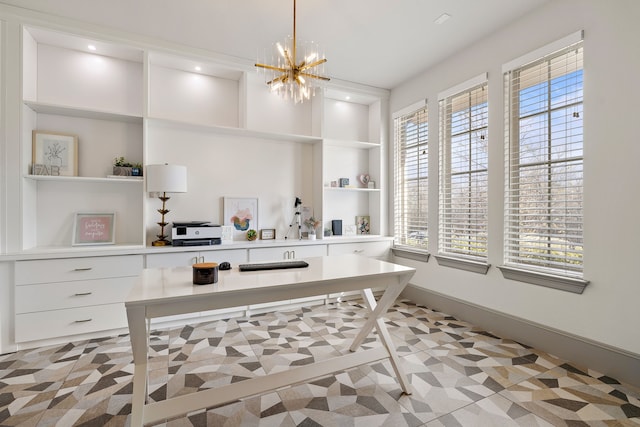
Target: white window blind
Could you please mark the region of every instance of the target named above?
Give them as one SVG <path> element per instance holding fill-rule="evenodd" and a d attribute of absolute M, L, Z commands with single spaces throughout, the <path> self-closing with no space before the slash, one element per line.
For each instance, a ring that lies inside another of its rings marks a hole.
<path fill-rule="evenodd" d="M 401 112 L 394 117 L 394 170 L 395 182 L 394 205 L 394 226 L 395 244 L 426 251 L 428 247 L 427 223 L 428 215 L 428 114 L 426 102 L 422 102 L 417 109 L 412 108 L 408 111 Z"/>
<path fill-rule="evenodd" d="M 440 157 L 439 254 L 483 261 L 487 258 L 488 156 L 488 91 L 486 73 L 465 85 L 466 89 L 451 90 L 440 96 L 439 102 L 440 116 Z"/>
<path fill-rule="evenodd" d="M 529 62 L 504 71 L 505 98 L 505 159 L 506 163 L 505 226 L 505 264 L 556 275 L 582 277 L 583 263 L 583 48 L 580 34 L 580 40 L 563 49 L 554 51 Z"/>

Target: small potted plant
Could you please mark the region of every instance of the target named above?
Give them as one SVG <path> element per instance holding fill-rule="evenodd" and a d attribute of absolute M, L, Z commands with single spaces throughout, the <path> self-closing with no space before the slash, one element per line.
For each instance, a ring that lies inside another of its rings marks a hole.
<path fill-rule="evenodd" d="M 125 160 L 125 158 L 121 156 L 114 159 L 113 171 L 113 175 L 120 176 L 132 176 L 132 169 L 133 165 Z"/>
<path fill-rule="evenodd" d="M 315 240 L 316 238 L 316 230 L 319 225 L 320 225 L 320 221 L 315 219 L 312 215 L 311 217 L 305 220 L 304 223 L 308 230 L 308 239 L 311 240 Z"/>
<path fill-rule="evenodd" d="M 253 229 L 249 229 L 246 234 L 247 236 L 247 240 L 252 241 L 256 240 L 257 236 L 257 234 L 256 230 Z"/>

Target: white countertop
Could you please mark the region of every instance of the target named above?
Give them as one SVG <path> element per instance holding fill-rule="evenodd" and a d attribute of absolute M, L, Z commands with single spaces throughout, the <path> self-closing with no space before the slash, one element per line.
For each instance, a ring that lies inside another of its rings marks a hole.
<path fill-rule="evenodd" d="M 393 237 L 374 235 L 361 236 L 333 236 L 315 240 L 297 239 L 260 240 L 252 241 L 237 241 L 217 245 L 195 246 L 168 246 L 160 247 L 122 244 L 93 246 L 80 246 L 42 247 L 20 251 L 0 254 L 0 261 L 10 261 L 63 258 L 123 255 L 146 254 L 181 252 L 197 252 L 223 250 L 244 249 L 312 245 L 318 245 L 352 243 L 360 243 L 378 241 L 392 241 Z"/>

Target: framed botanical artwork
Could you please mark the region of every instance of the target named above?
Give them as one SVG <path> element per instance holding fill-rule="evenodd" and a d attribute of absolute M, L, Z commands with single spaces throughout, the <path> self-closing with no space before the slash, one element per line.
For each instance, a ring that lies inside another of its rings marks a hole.
<path fill-rule="evenodd" d="M 249 229 L 258 230 L 258 198 L 246 198 L 224 197 L 223 216 L 223 225 L 233 226 L 234 236 L 244 236 Z"/>
<path fill-rule="evenodd" d="M 72 246 L 88 245 L 106 245 L 115 243 L 115 234 L 116 218 L 115 213 L 76 213 L 74 220 Z"/>
<path fill-rule="evenodd" d="M 366 234 L 370 234 L 370 216 L 366 215 L 362 215 L 364 216 L 356 216 L 356 218 L 357 234 L 362 235 Z"/>
<path fill-rule="evenodd" d="M 32 135 L 32 164 L 43 165 L 49 170 L 56 170 L 58 175 L 65 176 L 78 176 L 78 137 L 75 135 L 53 132 L 48 132 L 33 130 Z"/>

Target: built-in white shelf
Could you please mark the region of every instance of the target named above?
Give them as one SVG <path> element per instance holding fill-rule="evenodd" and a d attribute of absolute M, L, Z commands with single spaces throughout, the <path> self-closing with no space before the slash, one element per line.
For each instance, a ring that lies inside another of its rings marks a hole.
<path fill-rule="evenodd" d="M 36 181 L 63 182 L 74 182 L 78 183 L 82 182 L 87 183 L 106 183 L 129 184 L 139 184 L 143 182 L 143 178 L 141 176 L 139 179 L 129 178 L 86 177 L 80 176 L 62 176 L 40 175 L 25 175 L 24 178 Z"/>
<path fill-rule="evenodd" d="M 211 125 L 160 118 L 149 118 L 149 125 L 158 125 L 169 126 L 173 128 L 189 130 L 199 130 L 213 133 L 221 135 L 227 135 L 237 137 L 243 137 L 288 142 L 308 143 L 312 144 L 321 142 L 323 138 L 300 135 L 285 134 L 254 130 L 242 128 L 231 127 Z"/>
<path fill-rule="evenodd" d="M 350 187 L 324 187 L 325 192 L 326 191 L 347 192 L 380 192 L 380 189 L 377 188 L 373 189 L 368 188 Z"/>
<path fill-rule="evenodd" d="M 37 113 L 55 115 L 102 120 L 116 121 L 121 122 L 142 124 L 142 116 L 125 114 L 113 112 L 67 106 L 48 103 L 44 103 L 32 101 L 24 101 L 24 104 Z"/>
<path fill-rule="evenodd" d="M 379 148 L 380 144 L 371 142 L 350 140 L 330 139 L 325 138 L 323 140 L 326 145 L 335 147 L 344 148 L 351 148 L 368 149 Z"/>

